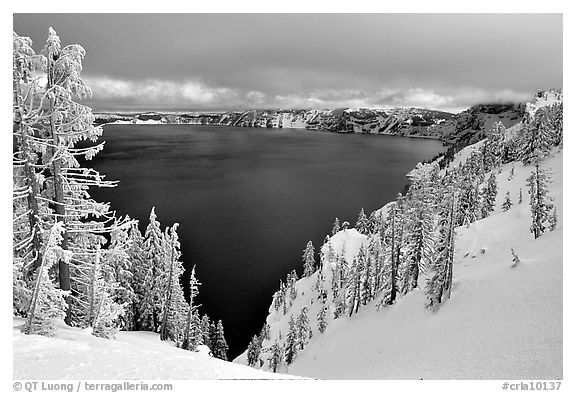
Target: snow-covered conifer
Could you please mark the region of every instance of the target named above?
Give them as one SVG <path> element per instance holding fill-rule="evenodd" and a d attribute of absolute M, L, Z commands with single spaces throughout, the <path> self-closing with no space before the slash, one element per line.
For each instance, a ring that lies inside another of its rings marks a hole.
<path fill-rule="evenodd" d="M 315 260 L 315 250 L 311 240 L 307 244 L 302 257 L 304 267 L 304 271 L 303 276 L 308 277 L 314 274 L 316 261 Z"/>
<path fill-rule="evenodd" d="M 548 194 L 548 187 L 551 181 L 547 170 L 539 165 L 536 165 L 534 170 L 526 181 L 529 188 L 531 212 L 532 214 L 532 224 L 530 230 L 534 235 L 535 239 L 539 237 L 548 229 L 549 229 L 553 206 L 550 196 Z"/>
<path fill-rule="evenodd" d="M 511 208 L 512 204 L 510 197 L 510 193 L 511 192 L 507 191 L 505 197 L 505 199 L 502 205 L 502 209 L 503 211 L 507 211 Z"/>
<path fill-rule="evenodd" d="M 297 327 L 294 320 L 293 315 L 290 315 L 288 331 L 284 348 L 284 359 L 287 365 L 292 363 L 297 353 L 298 349 L 297 345 L 298 341 L 298 334 Z"/>
<path fill-rule="evenodd" d="M 305 305 L 301 310 L 297 318 L 296 323 L 297 338 L 296 341 L 299 350 L 303 350 L 306 345 L 307 345 L 308 341 L 312 336 L 312 331 L 307 313 L 309 311 Z"/>
<path fill-rule="evenodd" d="M 362 234 L 366 234 L 368 231 L 368 220 L 366 216 L 363 208 L 361 208 L 355 227 L 358 232 Z"/>
<path fill-rule="evenodd" d="M 62 240 L 62 234 L 64 230 L 62 223 L 56 223 L 51 229 L 47 236 L 44 249 L 42 252 L 42 258 L 41 263 L 37 270 L 37 274 L 27 314 L 27 320 L 24 329 L 24 333 L 29 334 L 33 334 L 52 335 L 55 328 L 55 324 L 64 319 L 67 305 L 64 299 L 64 292 L 56 287 L 49 276 L 49 271 L 52 266 L 57 263 L 59 259 L 69 260 L 70 255 L 62 250 L 59 245 Z"/>
<path fill-rule="evenodd" d="M 522 204 L 523 200 L 522 188 L 521 187 L 519 191 L 518 204 Z"/>
<path fill-rule="evenodd" d="M 497 185 L 495 173 L 491 172 L 486 185 L 482 191 L 482 201 L 480 209 L 481 215 L 482 218 L 486 218 L 489 214 L 493 212 L 495 207 L 495 202 L 497 194 Z"/>
<path fill-rule="evenodd" d="M 538 162 L 547 156 L 554 144 L 555 136 L 553 130 L 548 125 L 547 120 L 548 110 L 545 106 L 537 110 L 532 120 L 524 126 L 523 133 L 521 158 L 525 165 Z"/>
<path fill-rule="evenodd" d="M 268 358 L 269 362 L 269 368 L 271 368 L 274 373 L 277 372 L 278 367 L 281 365 L 283 357 L 283 350 L 281 345 L 279 344 L 278 339 L 276 339 L 273 344 L 270 348 L 270 357 Z"/>
<path fill-rule="evenodd" d="M 333 236 L 340 231 L 340 223 L 338 218 L 336 217 L 334 222 L 333 225 L 332 230 L 332 234 Z"/>
<path fill-rule="evenodd" d="M 214 344 L 214 348 L 211 349 L 215 357 L 224 360 L 228 360 L 227 354 L 228 350 L 228 345 L 225 338 L 224 334 L 224 330 L 222 320 L 219 320 L 216 327 L 216 334 Z"/>
<path fill-rule="evenodd" d="M 249 366 L 254 367 L 257 363 L 258 359 L 259 359 L 262 347 L 262 342 L 259 338 L 259 337 L 255 335 L 252 339 L 248 346 L 247 351 L 247 358 L 248 364 Z"/>
<path fill-rule="evenodd" d="M 327 308 L 325 299 L 323 299 L 322 304 L 320 310 L 317 315 L 317 324 L 318 330 L 322 333 L 326 330 L 328 322 L 327 321 Z"/>

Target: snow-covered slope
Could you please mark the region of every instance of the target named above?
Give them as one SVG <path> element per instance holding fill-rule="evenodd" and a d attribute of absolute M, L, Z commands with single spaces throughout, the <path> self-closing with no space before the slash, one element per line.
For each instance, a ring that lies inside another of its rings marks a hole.
<path fill-rule="evenodd" d="M 479 220 L 466 227 L 457 228 L 453 291 L 450 299 L 435 312 L 425 309 L 426 299 L 423 289 L 427 277 L 420 277 L 419 288 L 397 300 L 394 305 L 378 311 L 373 302 L 351 317 L 329 320 L 327 329 L 322 335 L 316 326 L 316 316 L 322 304 L 314 287 L 318 272 L 297 282 L 298 296 L 285 316 L 272 308 L 267 320 L 273 340 L 281 332 L 286 335 L 290 314 L 296 315 L 305 304 L 308 308 L 314 335 L 290 366 L 283 365 L 280 371 L 295 375 L 334 379 L 562 379 L 562 238 L 563 232 L 562 151 L 556 151 L 542 163 L 552 170 L 550 192 L 558 211 L 558 227 L 535 240 L 529 230 L 531 219 L 528 190 L 526 179 L 534 168 L 517 162 L 504 165 L 497 175 L 498 189 L 495 212 L 485 219 Z M 346 259 L 349 264 L 361 245 L 369 240 L 352 228 L 334 235 L 330 241 L 337 254 L 346 249 Z M 452 167 L 462 161 L 482 142 L 457 152 Z M 514 205 L 509 211 L 503 212 L 501 206 L 508 190 Z M 513 269 L 510 247 L 514 249 L 522 261 Z M 324 266 L 325 282 L 330 283 L 330 269 Z M 246 364 L 246 354 L 242 354 L 234 362 Z M 520 188 L 523 194 L 523 204 L 517 204 Z M 515 175 L 509 180 L 512 165 Z M 271 344 L 265 340 L 263 348 Z"/>
<path fill-rule="evenodd" d="M 146 379 L 265 379 L 286 378 L 286 376 L 261 371 L 217 359 L 201 352 L 195 353 L 176 348 L 169 343 L 160 341 L 158 334 L 150 332 L 119 332 L 116 340 L 108 340 L 92 336 L 89 331 L 60 324 L 54 337 L 47 337 L 36 335 L 24 335 L 21 330 L 26 320 L 19 318 L 13 318 L 13 378 L 22 380 L 63 379 Z"/>

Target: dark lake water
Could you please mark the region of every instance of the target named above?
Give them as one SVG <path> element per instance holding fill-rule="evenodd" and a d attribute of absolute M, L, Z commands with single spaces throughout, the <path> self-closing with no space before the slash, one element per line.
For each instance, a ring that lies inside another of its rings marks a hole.
<path fill-rule="evenodd" d="M 273 129 L 180 125 L 107 125 L 104 129 L 105 148 L 91 164 L 109 179 L 121 181 L 115 189 L 92 190 L 90 194 L 98 200 L 110 201 L 113 210 L 140 220 L 140 229 L 145 230 L 151 207 L 155 206 L 162 228 L 179 221 L 179 233 L 186 273 L 182 280 L 187 286 L 191 265 L 196 265 L 197 277 L 202 283 L 198 300 L 202 305 L 201 312 L 209 314 L 211 318 L 223 320 L 231 358 L 238 355 L 263 325 L 274 292 L 283 278 L 294 268 L 301 275 L 301 254 L 308 240 L 313 240 L 316 250 L 330 230 L 335 216 L 354 224 L 361 206 L 368 213 L 393 199 L 407 182 L 405 175 L 419 161 L 430 158 L 443 149 L 439 141 L 388 136 L 329 133 L 296 129 Z"/>

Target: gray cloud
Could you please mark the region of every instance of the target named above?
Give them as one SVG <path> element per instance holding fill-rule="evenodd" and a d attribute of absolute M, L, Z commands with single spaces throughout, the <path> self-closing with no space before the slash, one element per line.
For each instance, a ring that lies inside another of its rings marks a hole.
<path fill-rule="evenodd" d="M 97 108 L 112 109 L 117 106 L 148 108 L 173 107 L 180 109 L 221 109 L 258 107 L 379 106 L 420 106 L 448 110 L 459 110 L 480 101 L 517 99 L 530 96 L 537 88 L 562 87 L 562 17 L 558 14 L 237 14 L 16 14 L 14 18 L 14 29 L 18 34 L 30 36 L 39 51 L 50 25 L 55 28 L 65 43 L 80 43 L 87 51 L 84 73 L 94 90 L 93 104 Z"/>

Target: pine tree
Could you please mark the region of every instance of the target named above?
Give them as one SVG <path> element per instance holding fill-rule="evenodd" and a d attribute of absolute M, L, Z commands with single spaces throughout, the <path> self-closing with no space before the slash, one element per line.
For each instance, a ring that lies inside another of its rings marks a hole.
<path fill-rule="evenodd" d="M 306 345 L 307 345 L 308 341 L 312 336 L 312 332 L 309 320 L 307 313 L 308 309 L 305 305 L 301 310 L 297 318 L 296 323 L 296 327 L 297 335 L 296 344 L 299 350 L 303 350 Z"/>
<path fill-rule="evenodd" d="M 368 233 L 368 220 L 364 212 L 364 208 L 361 208 L 355 227 L 359 233 L 364 234 Z"/>
<path fill-rule="evenodd" d="M 178 239 L 177 230 L 179 224 L 175 223 L 170 229 L 166 227 L 163 244 L 165 248 L 164 252 L 165 260 L 164 265 L 168 270 L 168 275 L 166 283 L 164 285 L 164 293 L 162 305 L 162 313 L 160 331 L 160 340 L 168 340 L 179 341 L 184 329 L 184 323 L 183 316 L 188 308 L 185 301 L 182 288 L 180 285 L 180 277 L 184 271 L 180 257 L 180 244 Z"/>
<path fill-rule="evenodd" d="M 202 333 L 202 341 L 204 345 L 208 346 L 211 351 L 212 351 L 211 335 L 211 322 L 209 317 L 206 314 L 202 316 L 200 324 L 200 328 Z"/>
<path fill-rule="evenodd" d="M 497 194 L 497 185 L 495 173 L 491 171 L 487 184 L 482 191 L 482 202 L 480 210 L 482 218 L 486 218 L 489 214 L 493 212 L 495 207 L 495 202 Z"/>
<path fill-rule="evenodd" d="M 512 207 L 512 203 L 510 197 L 510 193 L 511 192 L 507 191 L 505 196 L 505 200 L 502 205 L 502 209 L 503 211 L 507 211 Z"/>
<path fill-rule="evenodd" d="M 298 334 L 297 327 L 294 320 L 293 315 L 290 315 L 288 333 L 286 337 L 286 341 L 284 351 L 284 359 L 287 365 L 292 363 L 297 353 L 298 349 L 297 344 L 298 346 Z"/>
<path fill-rule="evenodd" d="M 340 231 L 340 223 L 338 218 L 336 216 L 332 229 L 332 236 L 333 236 Z"/>
<path fill-rule="evenodd" d="M 452 186 L 449 186 L 446 191 L 445 197 L 441 207 L 441 213 L 438 225 L 438 230 L 439 238 L 434 262 L 432 266 L 432 271 L 433 275 L 428 279 L 426 286 L 426 294 L 429 301 L 427 308 L 436 309 L 444 299 L 450 297 L 452 285 L 452 276 L 454 256 L 455 232 L 455 215 L 458 208 L 457 196 Z"/>
<path fill-rule="evenodd" d="M 515 267 L 520 263 L 520 260 L 518 256 L 515 252 L 513 248 L 511 248 L 511 250 L 513 262 L 511 266 L 512 267 L 514 268 Z"/>
<path fill-rule="evenodd" d="M 522 188 L 520 188 L 519 193 L 518 204 L 522 204 L 523 201 Z"/>
<path fill-rule="evenodd" d="M 346 304 L 349 310 L 347 315 L 352 316 L 353 313 L 357 313 L 359 308 L 360 302 L 361 280 L 361 272 L 359 268 L 358 262 L 356 257 L 354 257 L 353 261 L 347 273 L 346 300 Z"/>
<path fill-rule="evenodd" d="M 274 343 L 270 349 L 269 366 L 272 370 L 275 374 L 276 373 L 278 368 L 282 362 L 282 354 L 283 350 L 278 341 L 278 339 L 277 338 L 274 342 Z"/>
<path fill-rule="evenodd" d="M 222 320 L 219 320 L 216 327 L 216 339 L 214 343 L 214 347 L 212 351 L 215 357 L 226 361 L 228 360 L 227 353 L 229 348 L 224 335 L 224 330 Z"/>
<path fill-rule="evenodd" d="M 320 333 L 324 333 L 327 327 L 327 310 L 326 301 L 327 300 L 323 299 L 322 304 L 320 310 L 317 315 L 317 326 Z"/>
<path fill-rule="evenodd" d="M 14 224 L 16 228 L 14 247 L 15 262 L 22 265 L 24 277 L 38 268 L 42 257 L 39 252 L 42 248 L 39 234 L 44 230 L 49 230 L 55 221 L 64 224 L 60 248 L 72 252 L 69 262 L 59 259 L 57 277 L 59 286 L 67 295 L 67 323 L 81 326 L 85 323 L 88 274 L 98 245 L 103 244 L 113 231 L 130 226 L 129 222 L 117 219 L 107 204 L 94 201 L 89 194 L 89 187 L 112 187 L 117 183 L 103 180 L 103 176 L 93 169 L 82 167 L 77 158 L 92 159 L 103 147 L 103 143 L 81 148 L 75 146 L 79 142 L 87 139 L 95 144 L 102 132 L 101 127 L 94 126 L 94 117 L 90 108 L 79 104 L 76 100 L 90 97 L 91 92 L 80 77 L 85 50 L 79 45 L 60 46 L 60 39 L 54 30 L 50 28 L 46 44 L 40 55 L 35 55 L 31 49 L 31 40 L 14 35 L 13 87 L 16 152 L 14 156 Z M 45 74 L 46 85 L 41 85 L 39 74 Z M 107 248 L 112 252 L 113 244 Z"/>
<path fill-rule="evenodd" d="M 126 315 L 127 319 L 130 315 L 134 318 L 132 323 L 125 323 L 128 330 L 132 325 L 132 330 L 147 330 L 141 324 L 141 317 L 140 313 L 144 308 L 145 295 L 148 290 L 145 286 L 145 279 L 147 275 L 148 264 L 144 254 L 144 238 L 138 227 L 138 221 L 134 220 L 129 230 L 128 246 L 127 253 L 130 261 L 132 282 L 130 283 L 134 293 L 134 299 L 132 305 L 132 310 L 127 310 Z"/>
<path fill-rule="evenodd" d="M 64 295 L 60 289 L 57 289 L 49 276 L 49 271 L 52 266 L 57 263 L 59 259 L 69 260 L 70 255 L 59 247 L 62 240 L 63 226 L 60 222 L 52 227 L 45 243 L 45 249 L 43 250 L 41 263 L 37 270 L 37 275 L 27 314 L 27 320 L 24 329 L 24 333 L 29 334 L 53 335 L 55 324 L 66 316 L 65 312 L 67 305 L 64 299 Z"/>
<path fill-rule="evenodd" d="M 203 342 L 203 331 L 200 319 L 197 313 L 197 307 L 199 306 L 194 305 L 194 298 L 199 294 L 198 286 L 202 284 L 195 278 L 195 266 L 193 266 L 191 273 L 189 286 L 190 290 L 190 297 L 182 345 L 182 348 L 186 349 L 195 350 L 198 345 Z"/>
<path fill-rule="evenodd" d="M 555 136 L 551 128 L 547 126 L 546 121 L 547 109 L 544 107 L 537 110 L 532 120 L 524 127 L 523 142 L 522 140 L 523 149 L 521 153 L 521 157 L 524 164 L 530 164 L 538 162 L 547 156 L 554 144 Z"/>
<path fill-rule="evenodd" d="M 303 272 L 304 277 L 308 277 L 312 275 L 315 271 L 315 263 L 316 265 L 315 256 L 315 250 L 311 240 L 306 245 L 302 258 L 304 266 L 304 274 Z"/>
<path fill-rule="evenodd" d="M 558 221 L 557 213 L 557 209 L 555 206 L 554 209 L 553 208 L 552 213 L 549 219 L 549 223 L 550 225 L 549 227 L 550 231 L 554 231 L 556 229 Z"/>
<path fill-rule="evenodd" d="M 150 214 L 149 223 L 145 231 L 144 240 L 145 264 L 143 267 L 145 274 L 143 287 L 144 291 L 140 304 L 139 316 L 141 329 L 156 331 L 159 324 L 162 300 L 164 294 L 162 282 L 165 276 L 164 261 L 163 238 L 162 232 L 153 206 Z"/>
<path fill-rule="evenodd" d="M 529 188 L 531 212 L 532 214 L 532 224 L 530 230 L 534 235 L 535 239 L 541 236 L 549 227 L 549 221 L 552 214 L 553 205 L 548 194 L 548 187 L 551 181 L 547 170 L 538 165 L 536 165 L 534 170 L 526 181 Z"/>
<path fill-rule="evenodd" d="M 259 358 L 262 347 L 262 342 L 259 338 L 259 337 L 255 335 L 248 346 L 247 351 L 247 358 L 248 364 L 249 366 L 254 367 L 256 364 Z"/>
<path fill-rule="evenodd" d="M 504 156 L 505 134 L 505 128 L 501 121 L 497 121 L 493 126 L 484 146 L 484 167 L 486 171 L 492 170 L 494 168 L 499 168 L 502 164 Z"/>

